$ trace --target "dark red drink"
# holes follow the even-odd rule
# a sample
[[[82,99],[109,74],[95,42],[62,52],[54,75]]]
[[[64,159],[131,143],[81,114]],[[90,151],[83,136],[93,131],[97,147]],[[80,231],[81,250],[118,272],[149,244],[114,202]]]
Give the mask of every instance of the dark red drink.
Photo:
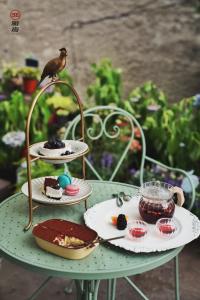
[[[159,229],[163,234],[171,234],[175,232],[176,228],[175,226],[168,224],[160,224]]]
[[[142,197],[139,203],[139,211],[142,218],[142,219],[148,223],[155,224],[158,219],[163,218],[172,218],[174,213],[175,207],[175,205],[173,199],[165,200],[164,201],[160,200],[152,200]]]
[[[146,229],[139,227],[134,227],[136,228],[131,228],[129,231],[130,235],[134,238],[141,238],[141,237],[145,236],[146,232]]]

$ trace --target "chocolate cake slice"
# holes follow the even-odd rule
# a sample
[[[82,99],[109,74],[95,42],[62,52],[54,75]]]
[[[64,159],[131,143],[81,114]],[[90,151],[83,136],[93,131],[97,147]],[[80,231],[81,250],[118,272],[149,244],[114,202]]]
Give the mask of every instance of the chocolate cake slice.
[[[57,179],[47,177],[44,181],[43,191],[45,195],[49,198],[55,199],[56,200],[60,200],[62,196],[62,188],[60,187],[58,182]]]

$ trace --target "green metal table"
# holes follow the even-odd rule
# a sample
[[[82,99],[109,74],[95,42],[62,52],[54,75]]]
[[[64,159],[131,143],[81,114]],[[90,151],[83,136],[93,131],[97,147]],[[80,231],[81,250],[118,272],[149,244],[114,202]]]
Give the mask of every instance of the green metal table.
[[[141,254],[130,252],[108,244],[99,245],[91,255],[81,260],[68,260],[43,251],[36,244],[30,230],[24,233],[23,229],[28,217],[28,204],[27,197],[21,193],[17,193],[0,204],[0,227],[1,225],[0,245],[1,255],[25,267],[38,272],[45,273],[49,276],[41,286],[29,299],[34,300],[39,292],[45,285],[52,276],[62,276],[68,278],[74,279],[77,287],[77,299],[97,299],[98,289],[99,283],[101,279],[109,279],[109,298],[114,300],[114,278],[126,277],[130,275],[140,274],[144,272],[155,268],[171,260],[184,248],[180,247],[172,250],[159,253]],[[83,223],[84,203],[80,203],[76,205],[57,207],[53,206],[41,207],[34,212],[34,224],[52,218],[62,218],[79,223]],[[90,207],[97,203],[111,198],[113,193],[123,191],[129,193],[134,193],[134,186],[121,183],[104,181],[89,181],[93,188],[93,192],[88,202]]]

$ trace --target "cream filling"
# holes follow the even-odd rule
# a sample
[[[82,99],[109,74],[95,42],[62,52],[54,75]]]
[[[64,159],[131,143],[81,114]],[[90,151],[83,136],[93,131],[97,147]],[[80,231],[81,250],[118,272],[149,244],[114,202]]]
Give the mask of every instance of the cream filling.
[[[46,156],[53,157],[61,156],[62,153],[63,155],[66,151],[70,151],[71,153],[72,149],[72,148],[70,144],[65,144],[65,147],[64,148],[56,149],[50,149],[42,147],[39,147],[39,154]]]
[[[57,243],[61,246],[67,247],[72,246],[79,246],[84,244],[84,241],[83,241],[79,239],[78,238],[65,236],[64,238],[58,237],[57,237],[52,241],[55,242],[59,242]]]
[[[59,199],[63,196],[62,195],[63,191],[62,188],[58,189],[55,189],[51,187],[47,186],[46,189],[46,193],[43,186],[42,191],[47,197]]]

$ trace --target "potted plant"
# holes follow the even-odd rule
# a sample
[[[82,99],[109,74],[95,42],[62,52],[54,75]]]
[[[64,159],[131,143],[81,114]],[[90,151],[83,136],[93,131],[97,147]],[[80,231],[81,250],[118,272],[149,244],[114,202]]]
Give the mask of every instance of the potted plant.
[[[37,87],[37,85],[39,78],[40,72],[38,68],[30,67],[24,67],[20,69],[20,73],[23,78],[23,88],[25,93],[29,94],[33,94],[35,91]]]
[[[11,63],[9,64],[3,64],[2,81],[2,83],[3,91],[8,93],[8,92],[10,93],[17,89],[20,90],[21,90],[23,82],[19,72],[19,69],[15,64]]]
[[[27,57],[25,60],[25,65],[28,67],[32,67],[37,68],[39,64],[38,60],[34,58],[30,57]]]

